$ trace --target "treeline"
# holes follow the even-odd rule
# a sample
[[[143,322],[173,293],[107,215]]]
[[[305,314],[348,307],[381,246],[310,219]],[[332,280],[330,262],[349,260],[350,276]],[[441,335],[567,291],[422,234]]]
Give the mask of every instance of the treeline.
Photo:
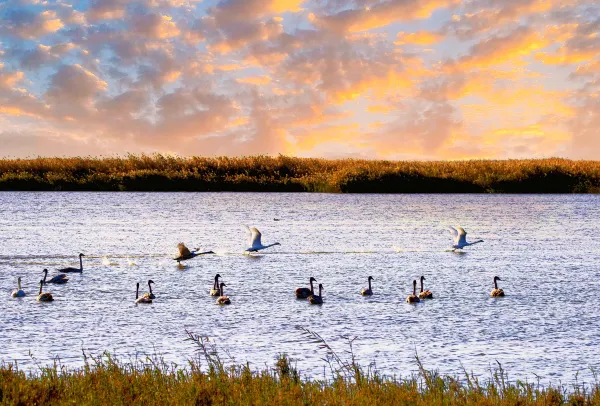
[[[84,157],[64,158],[0,159],[0,190],[41,191],[247,191],[266,192],[394,193],[600,193],[600,161],[577,161],[555,158],[546,159],[516,160],[428,161],[394,161],[349,159],[337,160],[265,156],[204,158],[200,157],[183,158],[157,154],[151,155],[131,155],[121,158]]]

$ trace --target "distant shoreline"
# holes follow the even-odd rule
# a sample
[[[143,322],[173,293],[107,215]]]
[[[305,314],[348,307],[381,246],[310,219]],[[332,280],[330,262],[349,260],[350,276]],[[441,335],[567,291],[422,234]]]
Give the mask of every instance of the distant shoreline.
[[[145,191],[168,192],[184,191],[197,192],[311,192],[340,193],[600,193],[600,161],[577,161],[557,158],[521,160],[430,161],[392,161],[347,159],[337,160],[306,158],[255,156],[235,158],[223,157],[209,158],[195,157],[185,158],[157,155],[129,155],[123,158],[56,158],[0,159],[0,191]]]

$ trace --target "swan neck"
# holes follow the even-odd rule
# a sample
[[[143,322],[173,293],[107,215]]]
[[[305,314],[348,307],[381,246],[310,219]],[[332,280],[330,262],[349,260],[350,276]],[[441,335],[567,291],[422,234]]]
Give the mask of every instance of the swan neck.
[[[83,271],[82,258],[82,256],[79,256],[80,264],[80,271]]]
[[[136,286],[136,300],[138,299],[139,295],[139,282]]]
[[[37,295],[41,295],[42,293],[42,289],[43,285],[41,282],[40,285],[39,294]]]
[[[148,283],[149,288],[149,292],[152,296],[152,290],[151,283]]]
[[[19,290],[23,289],[21,287],[21,282],[20,277],[17,282],[18,282],[18,290]]]
[[[371,290],[371,280],[369,277],[368,282],[368,289]]]
[[[423,292],[423,279],[421,279],[420,282],[420,292]]]
[[[221,296],[225,296],[224,294],[224,290],[223,288],[224,284],[222,283],[221,282],[220,289],[220,294]]]
[[[319,297],[323,296],[322,295],[322,286],[320,283],[319,288]]]
[[[312,295],[314,295],[314,289],[313,282],[314,281],[310,280],[310,290]]]
[[[497,281],[498,280],[494,279],[494,288],[497,289],[498,289]]]
[[[416,280],[413,284],[413,296],[416,296]]]

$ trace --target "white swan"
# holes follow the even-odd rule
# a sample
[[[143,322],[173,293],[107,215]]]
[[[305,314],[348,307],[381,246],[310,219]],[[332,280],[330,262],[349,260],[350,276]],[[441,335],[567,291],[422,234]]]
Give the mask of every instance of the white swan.
[[[184,260],[190,259],[200,255],[209,254],[214,254],[214,252],[212,251],[198,252],[199,250],[197,247],[195,250],[191,251],[187,248],[183,242],[182,242],[178,244],[179,256],[173,259],[175,260],[179,263]]]
[[[21,277],[18,277],[17,281],[17,285],[18,285],[17,289],[12,290],[11,295],[13,297],[23,297],[25,296],[25,292],[22,290],[21,285]]]
[[[448,226],[448,229],[452,232],[453,240],[454,244],[452,246],[454,250],[459,249],[485,241],[482,240],[475,241],[471,243],[466,241],[466,236],[467,234],[465,230],[460,226],[455,229],[454,227]]]
[[[272,244],[266,245],[262,245],[261,240],[262,235],[258,229],[254,227],[245,226],[251,234],[249,242],[249,247],[244,251],[249,252],[255,252],[277,245],[281,245],[278,241]]]

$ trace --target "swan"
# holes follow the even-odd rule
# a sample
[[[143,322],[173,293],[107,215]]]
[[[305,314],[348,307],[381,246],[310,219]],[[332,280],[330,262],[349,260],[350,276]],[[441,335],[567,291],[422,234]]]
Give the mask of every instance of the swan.
[[[503,290],[498,288],[497,281],[502,279],[499,278],[501,277],[495,276],[494,279],[494,289],[491,291],[490,296],[493,297],[504,297],[505,295]]]
[[[81,273],[83,272],[82,257],[85,256],[83,253],[80,253],[79,256],[80,263],[80,267],[79,268],[69,267],[57,270],[59,271],[57,272],[72,273]]]
[[[244,251],[249,252],[255,252],[277,245],[281,245],[278,241],[272,244],[266,245],[262,245],[261,240],[262,235],[258,229],[254,227],[245,226],[251,234],[249,242],[249,247]]]
[[[423,277],[422,275],[420,278],[420,292],[418,296],[421,299],[433,299],[433,295],[431,291],[429,290],[424,291],[423,288],[423,282],[425,279],[424,275]]]
[[[54,300],[52,294],[48,292],[44,293],[42,293],[43,284],[43,280],[40,280],[40,288],[39,293],[37,297],[37,301],[44,302],[49,302]]]
[[[416,295],[416,291],[417,281],[415,280],[413,280],[413,293],[406,298],[406,302],[409,303],[415,303],[420,302],[420,300],[418,296]]]
[[[223,287],[226,286],[228,286],[221,282],[220,287],[221,296],[217,298],[216,303],[218,305],[226,305],[231,304],[230,300],[228,296],[224,296],[223,293],[224,292]]]
[[[179,256],[173,259],[175,260],[179,263],[181,261],[193,258],[200,255],[209,254],[214,254],[214,252],[212,251],[198,252],[199,248],[194,249],[196,250],[191,251],[187,248],[183,242],[182,242],[178,244]]]
[[[322,284],[319,284],[319,295],[314,295],[314,294],[308,297],[308,302],[309,300],[310,304],[323,304],[322,292],[323,288]]]
[[[23,297],[25,296],[25,292],[22,290],[21,285],[21,277],[18,277],[17,282],[17,289],[12,290],[11,295],[11,297]]]
[[[310,289],[305,287],[297,288],[295,291],[296,298],[303,299],[305,299],[314,294],[313,282],[316,282],[316,279],[314,277],[310,277],[309,281],[310,285]]]
[[[147,298],[154,299],[155,299],[156,296],[153,294],[151,284],[155,283],[151,280],[148,280],[149,293],[144,294],[149,297]]]
[[[67,283],[69,279],[66,274],[59,274],[54,276],[49,280],[47,280],[48,270],[49,269],[45,269],[43,270],[44,276],[43,283],[46,284],[50,283],[57,284],[62,284]]]
[[[365,296],[369,296],[373,295],[373,293],[371,287],[371,280],[373,280],[373,278],[374,277],[370,276],[368,278],[368,288],[363,288],[361,291],[361,295]]]
[[[150,298],[148,293],[144,294],[143,296],[138,298],[139,292],[139,281],[136,285],[136,298],[135,303],[138,304],[150,304],[152,303],[152,299]]]
[[[218,280],[221,276],[217,273],[215,276],[214,280],[213,287],[210,291],[210,295],[213,296],[221,296],[221,292],[219,286]]]
[[[478,240],[471,243],[467,242],[466,239],[467,232],[460,226],[456,228],[449,226],[448,227],[452,234],[454,244],[452,245],[453,251],[457,249],[461,249],[467,246],[473,245],[478,243],[485,242],[482,240]]]

